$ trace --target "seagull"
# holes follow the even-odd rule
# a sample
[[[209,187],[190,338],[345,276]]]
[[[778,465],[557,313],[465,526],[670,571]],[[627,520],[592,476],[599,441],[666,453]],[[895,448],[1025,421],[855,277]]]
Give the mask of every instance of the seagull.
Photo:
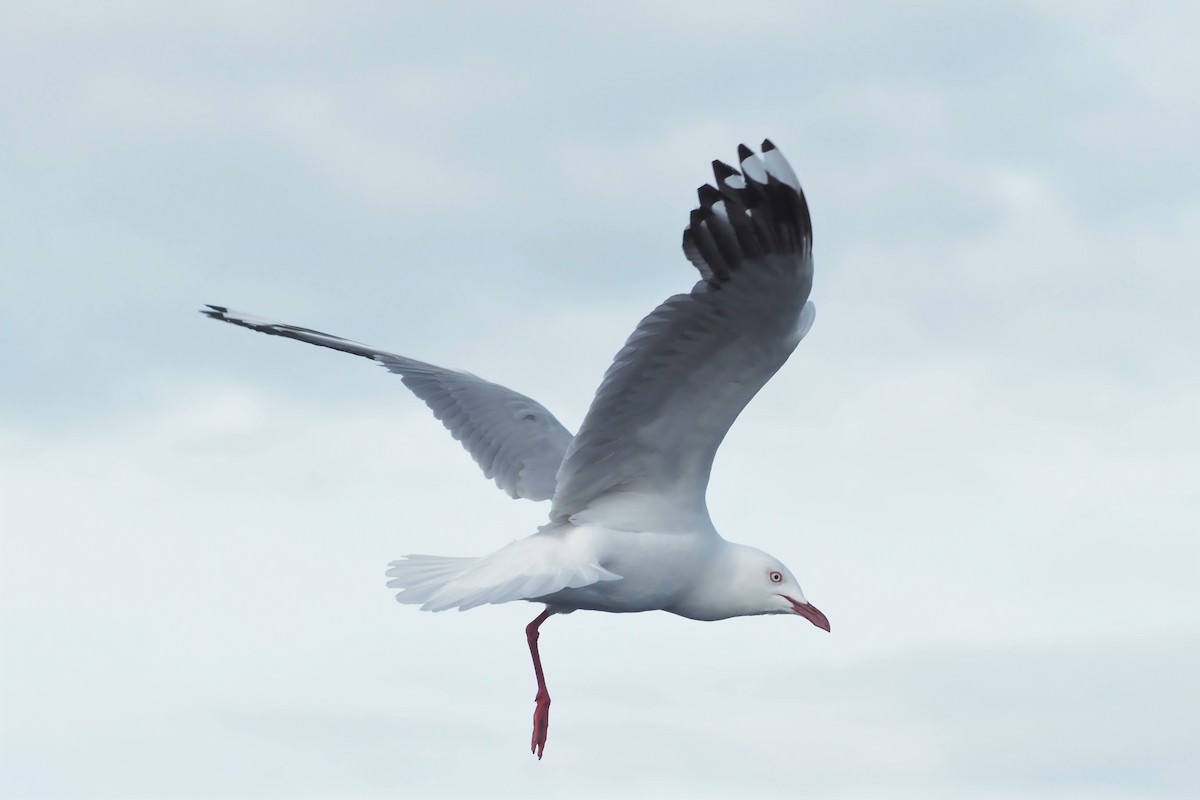
[[[525,629],[537,684],[530,751],[541,760],[547,743],[550,701],[538,647],[540,626],[553,615],[585,610],[619,613],[662,611],[700,621],[769,614],[793,614],[828,632],[829,619],[807,600],[792,572],[777,558],[753,547],[727,541],[716,530],[707,511],[706,492],[715,453],[736,417],[788,358],[813,325],[816,309],[809,299],[813,276],[811,217],[799,181],[780,151],[767,139],[758,155],[742,144],[738,149],[739,170],[714,160],[714,182],[703,185],[683,235],[683,252],[701,276],[690,292],[669,297],[638,324],[605,374],[579,430],[574,436],[545,407],[521,393],[466,372],[443,368],[311,329],[274,322],[211,304],[200,311],[209,318],[371,359],[397,375],[471,455],[486,476],[513,498],[551,502],[547,523],[531,535],[481,557],[409,555],[391,563],[386,574],[399,602],[439,611],[525,600],[545,606]]]

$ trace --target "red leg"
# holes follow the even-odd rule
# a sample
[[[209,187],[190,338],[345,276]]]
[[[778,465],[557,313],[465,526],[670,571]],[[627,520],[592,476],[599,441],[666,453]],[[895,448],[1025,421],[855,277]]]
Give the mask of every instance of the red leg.
[[[536,703],[533,719],[533,729],[531,751],[541,760],[547,738],[550,702],[551,701],[545,682],[537,644],[539,636],[539,626],[555,613],[548,607],[526,627],[526,635],[533,662],[538,689],[535,699]]]

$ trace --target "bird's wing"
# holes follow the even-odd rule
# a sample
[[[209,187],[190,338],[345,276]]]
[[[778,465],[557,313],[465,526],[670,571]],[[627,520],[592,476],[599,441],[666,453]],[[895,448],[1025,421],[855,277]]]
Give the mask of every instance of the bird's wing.
[[[558,473],[550,519],[602,519],[611,526],[695,529],[698,519],[708,522],[704,496],[715,452],[739,412],[786,360],[812,324],[816,309],[808,301],[813,279],[811,222],[807,204],[794,171],[769,141],[764,141],[761,158],[744,146],[739,148],[740,172],[718,161],[713,164],[716,186],[700,186],[698,205],[683,236],[683,251],[704,278],[688,293],[669,298],[639,324],[608,370]]]
[[[455,439],[461,442],[488,478],[515,499],[546,500],[553,496],[556,484],[556,474],[572,439],[571,433],[544,407],[525,395],[465,372],[447,369],[383,351],[345,339],[305,328],[265,320],[218,306],[210,305],[201,312],[210,317],[264,333],[290,338],[375,360],[390,371],[399,375],[406,386],[424,401]]]

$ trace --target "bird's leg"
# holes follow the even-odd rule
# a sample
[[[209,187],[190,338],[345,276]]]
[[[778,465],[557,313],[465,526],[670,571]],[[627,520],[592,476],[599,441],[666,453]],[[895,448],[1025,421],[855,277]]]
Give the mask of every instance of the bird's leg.
[[[536,703],[533,719],[533,727],[531,751],[541,760],[547,739],[549,710],[551,700],[546,686],[538,649],[539,626],[556,612],[547,608],[526,627],[527,642],[531,653],[538,689],[535,699]]]

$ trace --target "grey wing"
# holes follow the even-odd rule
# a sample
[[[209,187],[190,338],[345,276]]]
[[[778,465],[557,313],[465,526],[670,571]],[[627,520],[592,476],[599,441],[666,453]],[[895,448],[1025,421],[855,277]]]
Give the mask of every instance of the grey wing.
[[[626,516],[630,524],[692,527],[699,516],[707,520],[705,494],[715,452],[741,410],[788,358],[811,325],[816,311],[808,301],[813,277],[811,220],[799,183],[783,156],[767,141],[761,159],[743,146],[739,150],[742,172],[714,161],[715,187],[706,184],[699,189],[700,207],[694,210],[683,238],[683,251],[704,278],[687,294],[670,297],[640,323],[611,364],[559,471],[551,519],[602,517],[610,525],[620,525]]]
[[[546,500],[553,496],[556,486],[556,475],[572,439],[571,433],[544,407],[529,397],[466,372],[447,369],[383,351],[352,341],[310,329],[265,320],[210,304],[202,313],[210,317],[261,332],[293,339],[375,360],[390,371],[399,375],[406,386],[428,406],[456,440],[460,441],[489,479],[515,499]]]

